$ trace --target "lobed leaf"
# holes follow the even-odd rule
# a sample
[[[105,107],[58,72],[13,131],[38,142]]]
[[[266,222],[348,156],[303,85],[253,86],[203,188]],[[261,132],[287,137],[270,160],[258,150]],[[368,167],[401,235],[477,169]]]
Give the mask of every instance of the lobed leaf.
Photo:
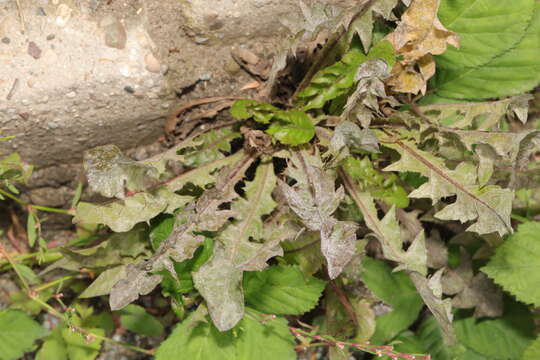
[[[282,254],[282,250],[278,243],[282,240],[279,235],[266,237],[263,228],[262,216],[270,214],[277,205],[271,196],[277,181],[271,161],[266,160],[258,166],[254,180],[245,184],[245,198],[237,198],[231,205],[231,210],[235,215],[236,221],[226,227],[218,237],[212,258],[192,274],[195,286],[207,302],[210,315],[217,328],[221,331],[229,330],[237,324],[244,315],[244,297],[241,285],[243,271],[252,270],[261,270],[266,267],[266,261],[271,257]]]
[[[337,209],[344,196],[344,192],[342,187],[335,189],[335,180],[321,169],[306,163],[304,156],[300,153],[296,153],[288,167],[287,174],[296,180],[297,184],[292,187],[280,181],[280,187],[291,209],[298,215],[309,230],[319,231],[321,235],[321,250],[328,263],[328,273],[331,279],[336,278],[352,258],[356,250],[356,224],[349,222],[337,221],[332,215]]]
[[[158,272],[165,269],[175,275],[174,261],[179,262],[191,258],[205,237],[199,234],[204,231],[217,231],[224,225],[232,214],[227,210],[220,210],[219,206],[234,199],[237,195],[233,190],[235,184],[243,178],[245,172],[254,159],[250,156],[246,156],[237,163],[235,167],[223,169],[218,177],[218,181],[215,188],[204,193],[196,203],[192,203],[177,215],[177,221],[170,237],[165,241],[161,243],[156,253],[149,260],[128,267],[127,271],[128,277],[118,282],[112,289],[109,302],[112,310],[119,310],[135,300],[141,295],[149,293],[162,279],[162,275],[148,275],[149,272]]]
[[[504,189],[494,185],[490,185],[482,187],[477,184],[477,177],[471,165],[466,163],[461,163],[453,170],[448,169],[445,165],[443,160],[425,151],[419,149],[411,142],[397,141],[387,146],[399,152],[401,156],[400,160],[385,168],[384,171],[418,172],[430,180],[411,193],[408,197],[417,198],[429,197],[435,205],[443,198],[456,195],[456,201],[435,214],[436,217],[442,220],[458,220],[463,222],[476,220],[467,230],[483,234],[497,232],[502,235],[512,231],[510,220],[511,205],[514,195],[512,190]]]

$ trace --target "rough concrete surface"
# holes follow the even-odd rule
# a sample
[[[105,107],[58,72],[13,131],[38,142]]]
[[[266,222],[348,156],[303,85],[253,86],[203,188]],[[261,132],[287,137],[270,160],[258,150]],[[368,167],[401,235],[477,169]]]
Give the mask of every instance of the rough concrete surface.
[[[271,57],[287,40],[288,32],[279,21],[284,17],[302,17],[296,0],[25,0],[0,0],[0,128],[3,136],[15,135],[14,139],[0,142],[1,153],[19,152],[24,159],[40,168],[33,178],[33,188],[74,188],[80,169],[79,164],[85,149],[111,143],[126,149],[152,143],[162,134],[164,117],[179,105],[197,97],[238,94],[249,78],[232,60],[230,52],[234,46],[246,47],[263,57]],[[42,189],[29,194],[39,203],[47,203],[53,192]],[[59,205],[64,196],[59,196],[54,205]]]

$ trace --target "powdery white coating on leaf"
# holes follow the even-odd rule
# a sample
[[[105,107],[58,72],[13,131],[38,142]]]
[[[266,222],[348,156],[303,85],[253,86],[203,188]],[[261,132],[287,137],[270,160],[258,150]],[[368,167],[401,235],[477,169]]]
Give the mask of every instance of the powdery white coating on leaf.
[[[198,245],[204,240],[203,236],[195,235],[194,232],[208,231],[208,228],[200,228],[201,224],[208,225],[213,229],[221,227],[227,220],[230,213],[226,209],[227,216],[221,216],[218,208],[222,203],[231,201],[234,197],[238,196],[233,189],[235,184],[243,177],[246,170],[253,161],[252,156],[246,156],[233,167],[222,169],[218,175],[215,188],[204,193],[196,203],[192,203],[177,215],[177,221],[172,236],[162,242],[153,257],[142,263],[132,266],[126,271],[128,277],[114,286],[111,293],[110,304],[117,309],[122,307],[137,299],[139,295],[149,293],[161,280],[161,276],[155,275],[149,275],[149,272],[155,272],[165,269],[175,275],[172,259],[182,261],[192,257]]]
[[[125,272],[130,275],[129,279],[125,279],[121,280],[114,285],[111,291],[109,302],[112,311],[121,309],[137,299],[141,295],[145,295],[151,292],[162,280],[162,276],[158,275],[148,275],[146,269],[141,269],[144,265],[144,263],[135,265],[129,264]]]
[[[327,261],[330,279],[337,277],[352,258],[355,252],[356,232],[356,224],[337,221],[332,215],[337,209],[344,196],[344,190],[342,186],[335,190],[335,180],[321,169],[308,164],[301,153],[296,153],[296,159],[289,164],[288,175],[293,177],[298,183],[291,187],[280,180],[280,187],[290,207],[302,220],[308,229],[321,232],[321,249]]]
[[[379,98],[386,99],[392,105],[398,105],[397,101],[392,97],[387,96],[383,80],[388,78],[390,69],[386,61],[380,58],[376,58],[365,62],[360,66],[355,76],[355,80],[358,81],[354,93],[348,97],[344,110],[341,116],[344,119],[352,119],[354,114],[354,120],[358,120],[364,128],[368,128],[373,117],[373,113],[380,114],[379,107]]]
[[[106,270],[101,273],[79,296],[79,298],[87,298],[99,296],[106,295],[110,293],[114,285],[123,279],[126,275],[126,269],[127,265],[121,265]]]
[[[343,270],[355,254],[356,250],[356,231],[358,226],[354,222],[336,221],[334,224],[328,222],[321,231],[321,252],[326,259],[328,264],[328,274],[331,279],[335,279]],[[333,225],[328,229],[324,228],[328,225]]]
[[[142,190],[152,185],[157,183],[158,171],[152,166],[139,163],[128,158],[123,155],[119,148],[114,145],[105,145],[86,151],[84,155],[84,167],[90,188],[95,191],[106,197],[115,197],[121,199],[125,197],[125,190]]]
[[[384,256],[388,259],[399,263],[395,270],[396,271],[404,270],[415,271],[423,275],[427,275],[427,251],[425,241],[424,232],[420,231],[415,238],[407,250],[403,250],[403,239],[404,235],[396,218],[395,210],[394,206],[388,211],[382,220],[378,219],[373,197],[367,193],[358,193],[354,195],[360,204],[360,210],[363,214],[366,224],[374,233],[381,244]]]
[[[442,299],[442,288],[441,279],[444,269],[440,269],[432,276],[428,279],[416,272],[410,272],[410,276],[423,300],[437,320],[438,323],[444,335],[444,340],[447,345],[452,345],[456,343],[456,339],[452,323],[453,316],[451,310],[451,299]]]
[[[502,235],[511,232],[510,215],[514,194],[512,190],[492,185],[481,187],[477,184],[477,176],[473,164],[461,163],[452,171],[445,166],[443,159],[419,149],[411,142],[399,142],[386,145],[400,153],[401,159],[383,170],[388,171],[408,171],[417,172],[430,179],[411,193],[408,197],[417,198],[427,197],[431,199],[435,205],[442,198],[457,195],[456,201],[434,215],[438,218],[444,220],[458,220],[463,222],[476,220],[467,230],[485,234],[496,232]]]
[[[242,318],[244,314],[244,301],[243,292],[241,284],[243,271],[235,267],[226,256],[224,247],[217,241],[212,258],[202,266],[198,271],[193,273],[193,279],[197,289],[206,301],[210,315],[215,326],[221,331],[225,331],[234,327]]]
[[[263,225],[262,216],[268,215],[273,211],[277,204],[273,199],[272,194],[276,184],[276,178],[272,162],[267,159],[263,159],[256,172],[254,180],[245,184],[245,197],[238,197],[231,203],[231,210],[235,219],[218,235],[217,244],[212,259],[203,265],[193,276],[195,286],[207,302],[210,315],[216,326],[221,331],[230,330],[243,317],[244,309],[244,299],[241,284],[243,271],[264,270],[268,258],[284,254],[279,244],[284,238],[285,232],[280,234],[281,226],[273,224],[267,224]]]
[[[171,212],[176,209],[184,206],[193,199],[189,196],[180,196],[170,191],[166,188],[162,188],[152,192],[141,192],[125,198],[123,200],[97,204],[81,202],[77,205],[76,214],[73,220],[74,223],[95,224],[103,224],[109,226],[114,232],[123,232],[128,231],[138,223],[148,221],[162,212]]]

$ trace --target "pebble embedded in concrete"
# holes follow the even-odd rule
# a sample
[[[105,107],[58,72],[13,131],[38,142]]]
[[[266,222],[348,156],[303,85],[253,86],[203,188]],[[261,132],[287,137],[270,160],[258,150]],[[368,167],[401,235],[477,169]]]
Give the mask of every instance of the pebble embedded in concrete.
[[[103,30],[105,34],[105,44],[111,48],[124,49],[126,45],[127,37],[126,31],[124,26],[117,18],[112,15],[109,15],[100,20],[100,26]]]
[[[34,58],[34,59],[38,60],[41,56],[42,51],[36,43],[32,41],[31,40],[28,44],[28,51],[27,49],[28,54]]]
[[[152,53],[148,53],[145,57],[145,67],[147,71],[155,73],[159,73],[161,70],[161,65],[160,63]]]

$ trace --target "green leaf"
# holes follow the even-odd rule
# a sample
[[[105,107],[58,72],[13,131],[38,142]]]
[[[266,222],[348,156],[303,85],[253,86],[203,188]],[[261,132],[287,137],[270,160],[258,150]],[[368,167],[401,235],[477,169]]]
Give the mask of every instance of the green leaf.
[[[309,311],[316,305],[325,287],[325,282],[310,275],[305,275],[297,266],[272,266],[260,272],[249,272],[244,275],[244,287],[246,303],[253,308],[261,312],[270,314],[291,315],[299,315]]]
[[[156,250],[158,249],[160,244],[169,237],[173,230],[175,222],[176,217],[172,215],[166,214],[162,214],[155,218],[151,220],[150,241],[153,249]]]
[[[398,208],[406,208],[409,204],[409,200],[408,195],[404,188],[398,184],[398,179],[396,175],[392,173],[382,172],[375,169],[372,162],[368,156],[361,158],[349,156],[344,161],[342,165],[345,172],[358,182],[360,191],[367,191],[376,199],[382,200],[390,206],[394,205]]]
[[[250,360],[254,359],[265,360],[283,359],[284,360],[293,360],[297,359],[297,355],[294,349],[295,341],[288,327],[288,323],[286,319],[279,317],[270,320],[262,319],[261,314],[254,311],[249,311],[247,316],[241,322],[238,327],[241,332],[236,345],[236,359],[241,360]]]
[[[118,312],[120,317],[121,326],[126,329],[142,335],[160,335],[164,330],[163,325],[154,317],[148,313],[146,311],[143,307],[136,305],[130,304]]]
[[[32,212],[28,214],[27,224],[27,228],[28,246],[33,247],[37,239],[36,222],[35,216]]]
[[[540,288],[537,286],[540,281],[540,243],[539,239],[540,229],[540,222],[527,222],[529,223],[520,224],[516,233],[512,235],[497,249],[495,254],[490,260],[488,264],[481,269],[485,273],[505,290],[515,296],[520,301],[540,307]]]
[[[532,342],[534,338],[534,325],[532,317],[528,309],[521,305],[513,303],[510,309],[504,309],[507,311],[502,318],[479,320],[472,318],[466,318],[455,322],[454,326],[458,339],[466,348],[484,356],[488,359],[499,360],[520,359],[524,351]]]
[[[419,338],[412,332],[407,330],[401,333],[393,339],[393,343],[394,351],[403,353],[412,354],[424,354],[427,352],[425,346]],[[381,360],[393,360],[389,357],[382,357]],[[432,360],[440,360],[432,356]]]
[[[232,116],[238,119],[244,120],[253,117],[255,121],[260,122],[258,123],[268,124],[275,114],[281,110],[271,105],[266,103],[262,103],[255,100],[237,100],[232,106],[230,110]]]
[[[452,354],[448,347],[444,342],[444,335],[440,329],[437,320],[432,315],[423,321],[418,329],[417,336],[426,349],[424,350],[431,355],[433,360],[453,360]]]
[[[407,328],[416,320],[420,311],[423,306],[422,300],[415,289],[414,285],[405,273],[393,273],[391,268],[386,265],[381,261],[366,257],[363,260],[364,271],[362,274],[362,279],[375,296],[381,299],[392,307],[392,311],[380,316],[376,320],[377,326],[371,341],[376,344],[385,344],[392,340],[398,333]]]
[[[305,104],[303,110],[307,111],[311,109],[321,108],[329,101],[347,93],[354,84],[354,78],[359,65],[367,59],[365,55],[359,50],[352,50],[343,56],[342,60],[334,64],[319,71],[313,78],[310,85],[298,94],[298,98],[302,100]]]
[[[51,359],[60,360],[68,360],[68,356],[67,349],[65,342],[62,336],[62,330],[63,326],[57,326],[45,340],[43,344],[40,349],[36,355],[36,360],[47,360]]]
[[[197,312],[190,316],[174,329],[170,336],[158,347],[156,354],[156,360],[167,360],[176,358],[180,354],[189,360],[248,360],[257,359],[261,360],[288,359],[293,360],[297,358],[294,349],[294,339],[289,331],[286,320],[282,318],[268,319],[263,322],[253,319],[262,315],[250,310],[250,316],[243,319],[234,331],[219,332],[216,328]]]
[[[437,71],[433,87],[439,96],[457,99],[482,99],[515,95],[528,91],[540,83],[540,64],[537,59],[540,48],[538,37],[540,30],[540,4],[534,0],[519,0],[512,2],[493,0],[477,0],[473,2],[467,0],[451,1],[442,1],[439,11],[440,20],[447,28],[459,34],[461,45],[460,49],[449,49],[441,55],[437,56]]]
[[[482,187],[478,184],[476,172],[472,164],[462,162],[453,171],[447,168],[443,159],[417,148],[412,142],[404,141],[398,141],[394,143],[385,145],[399,152],[401,156],[400,160],[385,168],[383,171],[417,172],[426,177],[430,180],[408,195],[412,198],[430,198],[435,205],[443,198],[457,195],[456,201],[435,214],[436,218],[443,220],[458,220],[463,223],[476,220],[467,230],[476,232],[480,234],[486,234],[497,232],[502,235],[512,231],[510,220],[511,207],[514,195],[511,189],[503,189],[495,185],[489,185]]]
[[[72,330],[67,327],[63,327],[61,332],[67,348],[67,352],[69,360],[94,360],[97,356],[101,347],[102,340],[98,339],[92,339],[88,342],[85,336]],[[104,336],[106,332],[102,329],[96,328],[85,329],[97,335]]]
[[[180,354],[191,360],[234,360],[236,353],[234,343],[234,337],[231,331],[225,332],[218,331],[211,323],[199,318],[197,313],[193,313],[175,328],[167,339],[161,343],[156,352],[155,356],[156,360],[167,360],[176,358]]]
[[[535,360],[540,358],[540,337],[537,338],[537,339],[528,346],[522,356],[521,360]]]
[[[267,159],[258,166],[254,180],[245,184],[245,198],[240,197],[231,204],[231,211],[235,214],[236,220],[227,226],[219,236],[212,258],[193,273],[194,282],[196,287],[207,302],[209,311],[215,325],[222,331],[230,329],[242,318],[244,311],[244,300],[241,288],[242,272],[252,270],[261,270],[266,267],[266,261],[271,257],[282,254],[282,250],[279,244],[282,234],[274,234],[270,236],[265,236],[262,217],[271,213],[277,204],[273,199],[272,194],[276,184],[276,178],[272,162]]]
[[[311,119],[304,111],[295,110],[291,110],[286,112],[284,111],[277,113],[273,122],[266,132],[274,137],[282,143],[282,144],[295,146],[309,142],[315,136],[315,127]]]
[[[45,329],[22,311],[9,309],[0,310],[0,360],[15,360],[21,358],[25,352],[34,350],[34,342],[43,337],[46,333]]]
[[[32,173],[33,167],[27,164],[22,161],[20,155],[17,153],[12,153],[0,159],[0,180],[5,181],[12,182],[26,182],[29,180]]]

